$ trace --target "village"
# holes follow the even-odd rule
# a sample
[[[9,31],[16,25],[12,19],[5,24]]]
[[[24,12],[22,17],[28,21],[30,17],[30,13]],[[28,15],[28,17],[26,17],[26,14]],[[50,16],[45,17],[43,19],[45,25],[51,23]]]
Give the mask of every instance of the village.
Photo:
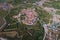
[[[60,1],[58,0],[50,1],[52,0],[39,0],[34,2],[30,1],[26,0],[28,1],[20,1],[22,2],[18,1],[14,0],[15,1],[9,0],[11,1],[8,0],[6,0],[0,3],[0,40],[60,40],[60,36],[59,38],[60,34],[60,14],[59,16],[60,13],[59,14],[58,11],[60,12],[60,9],[58,8],[60,7],[58,3],[60,3]],[[54,4],[56,1],[56,5]],[[58,7],[56,7],[57,5]]]

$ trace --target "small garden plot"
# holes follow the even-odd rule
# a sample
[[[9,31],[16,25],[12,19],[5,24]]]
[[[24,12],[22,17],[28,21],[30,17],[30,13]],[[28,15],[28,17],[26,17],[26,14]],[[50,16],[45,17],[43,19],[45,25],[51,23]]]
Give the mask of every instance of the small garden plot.
[[[60,11],[57,11],[56,14],[60,15]]]
[[[55,9],[60,9],[60,1],[54,1],[52,2],[51,3],[52,7],[57,8]]]
[[[0,16],[1,16],[5,17],[8,13],[8,11],[0,11]]]

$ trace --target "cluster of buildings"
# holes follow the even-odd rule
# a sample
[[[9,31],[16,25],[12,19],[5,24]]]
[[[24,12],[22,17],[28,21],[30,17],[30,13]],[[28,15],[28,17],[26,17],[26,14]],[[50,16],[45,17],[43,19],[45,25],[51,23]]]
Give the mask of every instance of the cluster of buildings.
[[[13,18],[17,18],[20,23],[21,20],[22,23],[28,25],[32,25],[36,24],[37,20],[39,20],[38,15],[35,11],[34,9],[28,8],[26,9],[22,9],[20,14],[13,16]],[[22,17],[22,18],[21,19],[21,17]]]
[[[58,37],[58,27],[54,25],[56,24],[47,25],[49,24],[44,24],[44,27],[43,25],[45,32],[43,40],[59,40],[57,39]]]
[[[55,15],[52,20],[54,21],[52,23],[48,25],[49,24],[44,24],[43,27],[45,29],[45,33],[44,40],[58,40],[59,30],[59,28],[58,28],[60,25],[60,16],[59,15]]]
[[[21,11],[22,13],[25,17],[24,21],[23,19],[22,21],[24,24],[29,25],[34,25],[36,23],[38,16],[38,15],[35,11],[30,8],[26,8],[28,9],[24,9]]]

